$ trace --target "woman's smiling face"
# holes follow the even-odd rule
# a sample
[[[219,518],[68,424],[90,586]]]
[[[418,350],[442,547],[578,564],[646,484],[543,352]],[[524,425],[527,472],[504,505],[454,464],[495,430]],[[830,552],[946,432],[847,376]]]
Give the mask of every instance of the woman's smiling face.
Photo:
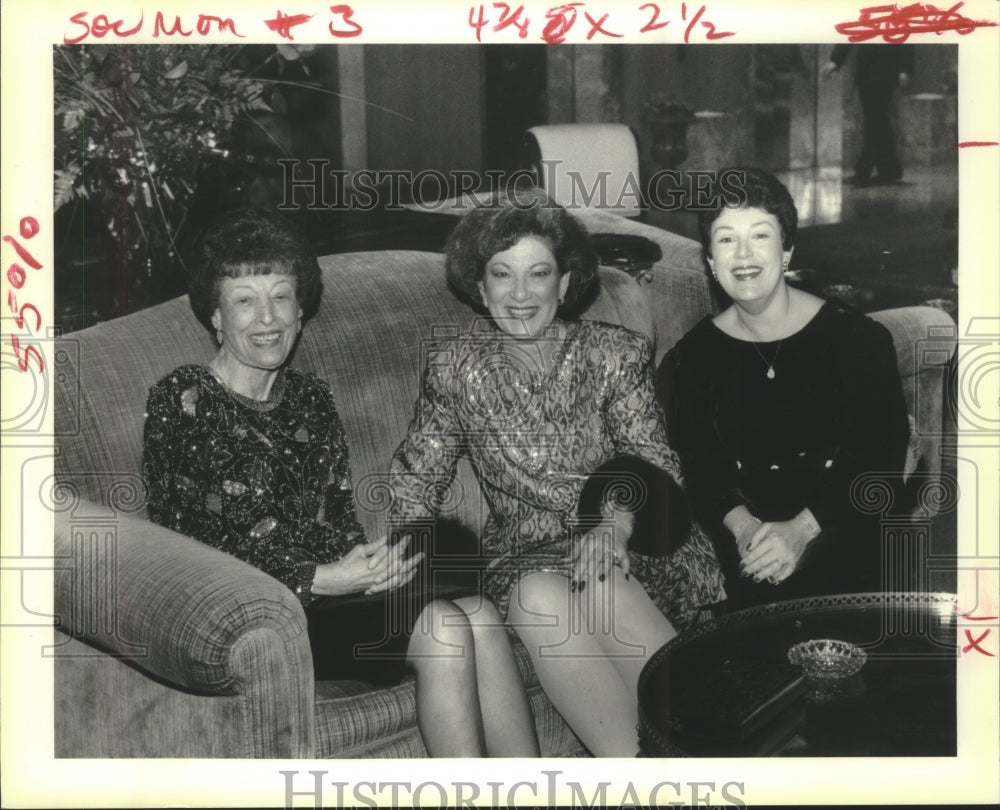
[[[784,284],[784,269],[793,252],[782,248],[783,236],[780,224],[775,216],[757,208],[725,209],[711,224],[711,255],[708,262],[723,289],[735,303],[745,303],[769,300],[773,293]]]
[[[569,284],[569,274],[560,275],[557,262],[545,240],[532,234],[521,237],[511,248],[494,255],[486,264],[479,289],[488,310],[500,329],[513,337],[523,339],[536,339],[543,336],[555,317],[561,299],[565,294]]]
[[[285,362],[295,342],[302,313],[296,295],[296,280],[294,276],[276,273],[235,278],[225,277],[220,282],[218,306],[212,317],[213,326],[222,333],[222,350],[247,369],[276,370]]]

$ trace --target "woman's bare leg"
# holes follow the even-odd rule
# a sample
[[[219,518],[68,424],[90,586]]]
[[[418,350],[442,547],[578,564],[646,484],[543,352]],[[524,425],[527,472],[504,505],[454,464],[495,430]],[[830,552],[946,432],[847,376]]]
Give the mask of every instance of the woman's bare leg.
[[[482,720],[476,669],[475,641],[471,626],[463,611],[451,601],[435,600],[426,606],[417,620],[407,651],[408,664],[416,674],[416,694],[418,726],[429,754],[433,757],[483,757],[486,751],[486,742]]]
[[[586,616],[599,617],[597,627],[609,628],[609,632],[597,632],[596,641],[606,653],[635,700],[637,699],[639,677],[646,662],[660,647],[676,635],[676,631],[648,596],[640,583],[633,578],[626,580],[618,567],[613,567],[604,582],[597,581],[589,582],[583,594],[577,597]],[[616,617],[624,617],[624,621],[614,621]]]
[[[539,743],[530,704],[514,654],[507,629],[492,603],[481,597],[464,597],[455,600],[455,604],[467,615],[474,636],[475,664],[487,755],[493,757],[540,757]]]
[[[638,713],[635,687],[639,672],[651,653],[673,634],[669,623],[652,621],[632,587],[642,588],[637,583],[620,581],[629,588],[592,587],[587,601],[582,594],[570,593],[570,579],[557,574],[538,572],[526,576],[512,591],[508,620],[528,648],[545,693],[594,756],[630,757],[636,754]],[[603,608],[594,610],[594,597]],[[612,577],[606,585],[618,580]]]

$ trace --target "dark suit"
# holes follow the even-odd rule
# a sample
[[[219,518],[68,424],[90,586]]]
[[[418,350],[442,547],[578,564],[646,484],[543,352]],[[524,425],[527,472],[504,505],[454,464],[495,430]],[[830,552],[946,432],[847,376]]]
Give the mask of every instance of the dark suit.
[[[899,44],[868,44],[860,45],[840,44],[833,49],[830,59],[839,69],[852,49],[857,52],[856,81],[863,117],[863,144],[861,153],[855,165],[855,174],[858,180],[868,180],[874,167],[880,180],[896,180],[902,177],[902,167],[897,154],[895,137],[890,120],[890,104],[893,91],[899,84],[899,73],[912,74],[914,67],[914,46]]]

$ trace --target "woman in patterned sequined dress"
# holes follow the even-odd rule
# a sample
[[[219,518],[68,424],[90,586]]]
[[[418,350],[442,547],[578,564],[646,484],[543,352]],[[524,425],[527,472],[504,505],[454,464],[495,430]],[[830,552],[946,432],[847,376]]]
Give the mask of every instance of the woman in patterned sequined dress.
[[[305,608],[316,679],[358,679],[382,684],[398,682],[409,669],[416,673],[418,725],[431,756],[538,756],[538,744],[529,706],[512,650],[495,611],[476,596],[438,597],[413,582],[422,552],[406,557],[406,541],[389,547],[385,538],[367,541],[355,514],[346,438],[328,386],[316,377],[285,366],[304,320],[316,313],[322,288],[319,266],[305,238],[273,214],[245,209],[228,216],[201,236],[193,263],[190,298],[195,313],[216,335],[219,351],[206,365],[182,365],[153,386],[149,394],[144,435],[144,467],[150,519],[241,558],[278,579],[294,592]]]
[[[628,529],[611,511],[601,528],[574,537],[574,516],[584,482],[595,469],[615,456],[638,456],[677,476],[678,462],[665,440],[662,417],[653,392],[649,339],[618,325],[566,318],[594,291],[598,263],[583,228],[563,209],[537,196],[502,201],[467,213],[446,246],[448,280],[459,295],[489,314],[465,334],[432,347],[415,416],[392,464],[393,520],[402,523],[434,513],[461,455],[471,460],[490,510],[482,535],[483,553],[490,558],[483,587],[527,647],[545,692],[590,751],[597,756],[630,756],[636,753],[636,690],[639,673],[648,656],[676,633],[666,615],[688,622],[699,606],[720,600],[721,582],[709,542],[698,530],[668,561],[627,549]]]

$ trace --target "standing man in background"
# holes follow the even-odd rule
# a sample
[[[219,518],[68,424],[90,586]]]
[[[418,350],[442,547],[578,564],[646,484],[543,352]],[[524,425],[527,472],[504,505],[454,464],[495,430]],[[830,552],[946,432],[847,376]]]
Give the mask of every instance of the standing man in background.
[[[840,69],[852,49],[857,51],[855,82],[858,91],[863,117],[863,144],[861,153],[855,165],[853,184],[861,186],[877,183],[892,183],[902,180],[903,170],[897,152],[894,132],[890,120],[892,95],[897,87],[906,87],[914,68],[914,46],[901,44],[874,44],[857,46],[848,44],[841,44],[834,47],[829,60],[820,70],[824,79]],[[873,168],[877,174],[872,177]]]

